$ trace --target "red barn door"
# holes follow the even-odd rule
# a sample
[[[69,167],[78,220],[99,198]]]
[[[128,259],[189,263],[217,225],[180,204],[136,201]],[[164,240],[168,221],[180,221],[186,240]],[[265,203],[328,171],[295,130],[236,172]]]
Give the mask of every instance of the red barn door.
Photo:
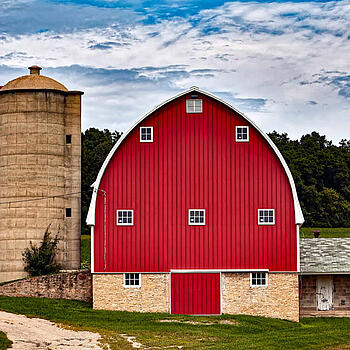
[[[220,290],[220,273],[171,273],[171,314],[190,314],[195,315],[206,314],[204,315],[216,314],[216,315],[221,313],[220,302],[221,295]]]

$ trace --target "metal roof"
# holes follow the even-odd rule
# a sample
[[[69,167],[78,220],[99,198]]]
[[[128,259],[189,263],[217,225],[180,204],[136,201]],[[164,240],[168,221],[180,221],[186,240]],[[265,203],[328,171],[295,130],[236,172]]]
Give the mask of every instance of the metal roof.
[[[301,239],[300,246],[300,266],[302,274],[329,273],[346,273],[350,274],[350,238],[313,238],[311,239]]]

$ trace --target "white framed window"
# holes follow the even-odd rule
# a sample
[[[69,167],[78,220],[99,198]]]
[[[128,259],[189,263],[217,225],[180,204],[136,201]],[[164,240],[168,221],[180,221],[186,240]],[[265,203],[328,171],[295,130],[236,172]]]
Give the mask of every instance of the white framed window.
[[[236,135],[235,140],[236,138],[236,142],[248,142],[249,140],[249,126],[236,126],[235,133]]]
[[[120,226],[131,226],[135,223],[134,222],[133,210],[117,210],[117,225]]]
[[[258,209],[258,225],[274,225],[275,223],[275,210],[273,209]]]
[[[268,285],[268,280],[267,273],[265,272],[253,272],[255,273],[250,273],[250,287],[267,287]]]
[[[187,99],[186,102],[186,113],[202,113],[203,108],[202,107],[202,100],[200,99]]]
[[[140,142],[153,142],[153,127],[140,127]]]
[[[141,274],[139,273],[124,273],[124,284],[123,284],[125,288],[137,288],[141,287]]]
[[[188,224],[191,225],[205,225],[205,209],[189,209],[188,220]]]

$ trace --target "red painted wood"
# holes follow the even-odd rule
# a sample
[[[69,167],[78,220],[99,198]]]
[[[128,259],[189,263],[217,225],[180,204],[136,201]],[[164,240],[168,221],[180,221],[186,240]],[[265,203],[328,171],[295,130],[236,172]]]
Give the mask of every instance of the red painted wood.
[[[185,101],[189,96],[179,97],[156,111],[145,119],[129,134],[116,151],[103,175],[99,188],[107,192],[107,226],[106,239],[107,243],[106,270],[104,264],[103,196],[100,190],[97,198],[95,236],[95,272],[168,272],[172,269],[266,269],[273,271],[297,271],[297,247],[292,192],[285,171],[278,158],[267,142],[255,128],[250,125],[250,139],[248,143],[235,143],[235,126],[249,124],[242,117],[223,104],[207,96],[198,95],[203,99],[203,114],[185,114]],[[276,224],[272,226],[261,226],[257,224],[257,208],[275,208]],[[188,226],[188,212],[190,208],[206,208],[206,226]],[[116,226],[116,209],[134,209],[134,227]],[[139,126],[154,126],[154,143],[139,143]]]
[[[171,314],[189,314],[196,315],[205,314],[209,315],[212,314],[216,315],[221,313],[220,306],[220,273],[171,273]]]

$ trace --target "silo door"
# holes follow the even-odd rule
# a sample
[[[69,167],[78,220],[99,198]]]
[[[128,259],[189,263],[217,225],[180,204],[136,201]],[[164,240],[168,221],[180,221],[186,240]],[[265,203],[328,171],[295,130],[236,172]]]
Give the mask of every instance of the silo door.
[[[331,310],[333,306],[333,280],[332,276],[318,276],[317,281],[317,304],[318,310],[322,311]]]
[[[203,315],[219,315],[221,312],[221,308],[220,273],[173,273],[171,275],[171,314],[178,314]]]

